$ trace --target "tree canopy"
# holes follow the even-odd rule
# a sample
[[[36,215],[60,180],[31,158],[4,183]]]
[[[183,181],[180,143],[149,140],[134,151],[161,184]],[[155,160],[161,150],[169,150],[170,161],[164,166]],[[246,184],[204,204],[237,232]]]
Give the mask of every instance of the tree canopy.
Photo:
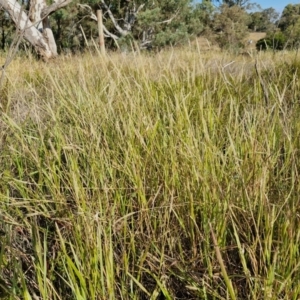
[[[117,0],[108,1],[101,0],[99,1],[91,0],[79,6],[82,14],[88,13],[89,8],[92,19],[96,9],[102,9],[104,16],[105,33],[107,37],[113,39],[111,46],[122,47],[126,47],[133,40],[138,41],[140,48],[146,48],[155,46],[159,47],[167,45],[176,45],[182,43],[192,36],[200,33],[203,29],[201,18],[197,9],[192,5],[192,1],[188,0],[167,0],[153,1],[143,0],[135,1]]]
[[[284,9],[280,19],[276,21],[277,27],[272,29],[274,30],[269,30],[267,37],[263,40],[258,42],[257,48],[258,47],[266,48],[267,47],[278,50],[285,49],[299,48],[300,28],[300,4],[288,4]],[[270,12],[269,16],[275,17],[274,13],[270,10],[268,11]]]
[[[259,11],[252,12],[248,15],[250,15],[250,19],[249,28],[254,31],[260,31],[260,32],[273,30],[279,17],[279,13],[273,8],[272,7]]]
[[[62,51],[69,51],[76,52],[97,44],[98,35],[96,11],[101,8],[103,15],[103,21],[106,46],[111,49],[119,49],[123,51],[134,49],[149,49],[180,45],[204,33],[212,40],[217,42],[222,48],[242,46],[249,30],[258,31],[269,31],[274,29],[278,15],[274,9],[270,8],[254,12],[247,10],[250,5],[255,5],[249,0],[218,0],[221,5],[215,6],[211,0],[204,0],[200,3],[190,0],[60,0],[49,4],[44,0],[31,0],[27,2],[19,0],[0,0],[2,7],[0,18],[0,48],[4,49],[10,45],[16,27],[22,32],[26,41],[24,45],[33,47],[39,55],[49,58],[54,57]],[[295,35],[299,13],[298,5],[289,5],[285,10],[278,24],[282,31],[289,31]],[[18,23],[20,14],[22,22]]]

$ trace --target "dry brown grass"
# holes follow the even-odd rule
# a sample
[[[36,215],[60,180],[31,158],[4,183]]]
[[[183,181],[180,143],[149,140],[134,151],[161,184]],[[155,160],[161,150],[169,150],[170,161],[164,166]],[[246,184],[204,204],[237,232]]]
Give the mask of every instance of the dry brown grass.
[[[264,32],[251,32],[245,41],[245,46],[247,50],[254,50],[256,49],[256,45],[257,41],[265,37],[266,35],[266,33]],[[247,42],[250,40],[252,40],[252,43],[250,44]]]
[[[253,32],[249,33],[249,35],[248,39],[250,39],[254,41],[252,42],[256,42],[260,39],[264,38],[266,35],[266,33],[264,32]]]
[[[216,53],[221,51],[220,47],[214,43],[213,43],[209,37],[204,37],[200,36],[202,37],[197,38],[196,42],[192,44],[197,44],[199,48],[202,52],[212,52]],[[255,45],[257,41],[265,37],[267,33],[263,32],[250,32],[248,36],[246,37],[244,42],[245,48],[246,51],[253,50],[255,50]],[[254,41],[250,44],[248,43],[249,39],[250,40]]]

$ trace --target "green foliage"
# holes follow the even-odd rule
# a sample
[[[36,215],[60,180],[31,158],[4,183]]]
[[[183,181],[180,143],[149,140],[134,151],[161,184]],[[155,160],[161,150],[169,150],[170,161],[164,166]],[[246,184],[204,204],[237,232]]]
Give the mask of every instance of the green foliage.
[[[288,40],[288,44],[290,48],[295,48],[293,47],[299,48],[300,29],[300,14],[299,17],[296,21],[295,19],[295,23],[287,27],[285,31],[284,32],[285,35]]]
[[[254,12],[250,13],[250,16],[251,20],[249,24],[249,29],[253,30],[254,31],[260,31],[264,32],[269,31],[273,31],[275,28],[276,24],[275,24],[278,19],[279,15],[274,8],[268,8],[261,11]]]
[[[283,32],[285,32],[286,31],[288,27],[292,27],[297,23],[300,16],[300,4],[288,4],[284,9],[282,13],[281,17],[279,21],[278,26],[281,30]]]
[[[162,17],[161,8],[159,7],[155,7],[153,8],[145,9],[145,10],[139,13],[138,18],[137,31],[147,30],[149,25],[149,27],[154,27],[156,23],[160,21]]]
[[[284,9],[280,19],[278,23],[278,26],[285,37],[286,41],[286,47],[289,48],[299,48],[300,28],[300,4],[288,4]]]
[[[286,39],[285,35],[281,32],[277,32],[274,34],[270,34],[265,38],[259,40],[256,44],[256,49],[259,50],[265,50],[269,49],[278,50],[282,50],[285,48],[287,40]]]
[[[101,8],[105,16],[104,20],[104,24],[107,30],[116,37],[113,39],[106,38],[106,43],[108,47],[119,47],[123,49],[130,47],[128,41],[137,43],[142,47],[163,47],[167,45],[176,45],[184,43],[190,38],[194,37],[204,30],[201,18],[203,12],[198,8],[201,6],[193,6],[190,0],[170,1],[163,1],[130,1],[106,1],[107,6],[103,5],[99,2],[95,1],[85,1],[93,9],[94,14],[97,9]],[[80,23],[83,27],[88,39],[92,38],[97,39],[97,31],[88,26],[86,17],[88,12],[80,9],[81,19],[78,14],[78,22],[77,27]],[[117,28],[116,23],[121,28],[122,32]],[[94,27],[96,30],[96,23]]]
[[[251,2],[251,0],[218,0],[216,1],[223,5],[228,5],[229,7],[234,6],[238,6],[245,9],[250,9],[253,5],[255,6],[256,4]]]
[[[267,37],[263,39],[258,41],[256,47],[258,49],[270,49],[279,50],[286,49],[299,48],[300,28],[300,4],[288,4],[284,9],[278,24],[279,31],[274,28],[269,30]],[[269,8],[268,12],[271,17],[273,14],[273,20],[276,20],[275,16]],[[257,21],[251,23],[251,27],[253,28],[254,24],[258,24]]]
[[[144,11],[139,14],[137,18],[137,25],[133,31],[135,38],[137,39],[143,35],[143,32],[149,32],[148,39],[153,41],[153,46],[160,47],[168,45],[176,45],[184,43],[190,38],[197,35],[203,30],[203,26],[201,18],[201,13],[198,6],[195,8],[191,5],[189,0],[182,0],[180,1],[158,1],[150,5],[146,6]]]
[[[200,3],[197,3],[195,6],[193,11],[196,16],[197,14],[197,19],[202,23],[204,27],[206,27],[210,26],[212,17],[215,10],[215,9],[212,2],[208,0],[205,0]]]
[[[178,45],[178,43],[183,43],[188,41],[189,36],[187,30],[187,26],[183,24],[174,30],[170,28],[167,29],[156,34],[153,45],[156,46],[160,47],[168,45]]]
[[[212,23],[212,27],[216,34],[216,40],[221,48],[235,49],[241,47],[242,47],[244,40],[248,33],[249,15],[239,6],[234,6],[222,5],[219,12],[215,14]]]
[[[97,34],[97,24],[93,21],[86,17],[77,7],[78,1],[72,1],[65,9],[61,9],[54,12],[50,17],[51,27],[52,28],[59,52],[69,49],[75,52],[83,48],[85,45],[83,34],[80,26],[82,26],[83,32],[85,32],[89,38],[92,36]]]
[[[11,43],[15,33],[15,30],[14,25],[12,21],[9,17],[9,16],[5,11],[1,10],[0,13],[0,48],[3,50],[7,49]]]

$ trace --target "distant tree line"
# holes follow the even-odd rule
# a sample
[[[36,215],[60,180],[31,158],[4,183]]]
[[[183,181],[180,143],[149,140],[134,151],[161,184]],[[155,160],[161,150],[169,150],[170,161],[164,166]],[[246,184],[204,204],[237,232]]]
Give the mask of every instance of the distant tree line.
[[[277,50],[288,49],[292,49],[299,48],[300,44],[300,4],[288,4],[284,9],[280,18],[276,23],[276,30],[269,30],[265,39],[258,41],[257,46],[258,49],[268,49],[266,48]]]
[[[27,31],[21,46],[24,50],[33,48],[42,56],[46,54],[50,57],[65,51],[77,52],[82,51],[97,44],[98,35],[96,17],[96,10],[101,9],[103,13],[103,18],[106,47],[113,50],[128,51],[135,49],[160,49],[164,47],[181,45],[198,36],[203,35],[223,48],[241,48],[249,31],[264,31],[268,33],[266,45],[275,36],[280,37],[282,43],[287,44],[291,47],[297,45],[300,32],[300,4],[286,6],[281,17],[273,8],[262,9],[256,4],[248,0],[220,0],[216,2],[204,0],[200,3],[188,0],[61,0],[56,2],[43,0],[0,0],[1,9],[0,20],[0,48],[4,50],[10,46],[16,33],[24,30],[18,22],[18,11],[13,11],[18,4],[25,23],[38,30]],[[41,11],[35,11],[35,7],[42,7]],[[17,5],[9,6],[15,1]],[[50,36],[51,44],[47,46]]]

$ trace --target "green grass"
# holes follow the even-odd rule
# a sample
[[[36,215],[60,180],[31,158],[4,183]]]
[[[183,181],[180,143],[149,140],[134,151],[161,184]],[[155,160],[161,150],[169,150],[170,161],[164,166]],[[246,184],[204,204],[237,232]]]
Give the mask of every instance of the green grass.
[[[208,54],[192,48],[163,52],[156,55],[111,55],[105,59],[88,54],[81,57],[61,58],[48,64],[17,58],[9,68],[6,82],[1,91],[2,114],[0,121],[0,189],[1,235],[0,260],[0,296],[4,299],[284,299],[300,299],[299,226],[299,211],[300,121],[298,69],[294,53],[258,54],[257,61],[260,77],[256,74],[254,58],[234,57],[226,53]],[[268,98],[262,88],[262,80],[267,89]]]

